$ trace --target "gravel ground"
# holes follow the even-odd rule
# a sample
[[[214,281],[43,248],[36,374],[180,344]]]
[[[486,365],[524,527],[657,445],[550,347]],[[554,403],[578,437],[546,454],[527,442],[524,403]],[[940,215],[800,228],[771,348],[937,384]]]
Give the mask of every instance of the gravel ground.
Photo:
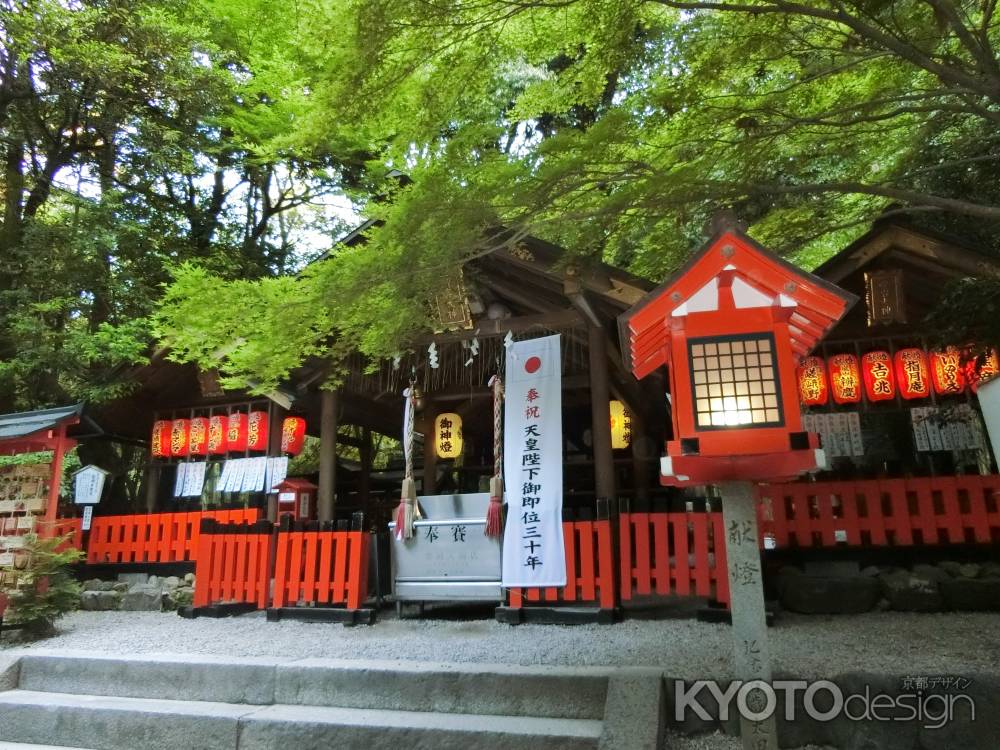
[[[261,613],[226,619],[184,619],[172,613],[78,612],[59,621],[60,634],[32,645],[39,647],[82,649],[119,653],[186,653],[226,655],[388,659],[405,658],[432,661],[580,665],[628,665],[661,666],[670,677],[693,679],[728,678],[732,645],[729,626],[686,619],[630,620],[610,626],[588,625],[571,627],[528,625],[512,627],[487,619],[398,619],[386,613],[374,627],[345,628],[341,625],[284,621],[269,624]],[[935,676],[997,671],[1000,666],[1000,614],[933,614],[871,613],[866,615],[829,617],[784,615],[770,632],[775,671],[803,678],[831,678],[845,671],[867,671],[887,674]],[[5,633],[0,649],[24,646]]]
[[[665,750],[743,750],[739,739],[719,733],[696,736],[687,736],[668,732],[664,746]],[[805,746],[797,750],[827,750],[829,749],[816,746]]]

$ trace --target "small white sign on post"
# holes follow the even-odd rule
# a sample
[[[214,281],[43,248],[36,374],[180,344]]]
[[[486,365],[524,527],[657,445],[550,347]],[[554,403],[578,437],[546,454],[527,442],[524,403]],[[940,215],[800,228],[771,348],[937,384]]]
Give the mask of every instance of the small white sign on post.
[[[91,505],[99,503],[102,496],[106,477],[110,473],[94,465],[89,465],[80,469],[73,475],[74,485],[74,503],[78,505]]]
[[[81,531],[89,531],[91,527],[93,515],[93,505],[88,505],[83,508],[83,513]]]

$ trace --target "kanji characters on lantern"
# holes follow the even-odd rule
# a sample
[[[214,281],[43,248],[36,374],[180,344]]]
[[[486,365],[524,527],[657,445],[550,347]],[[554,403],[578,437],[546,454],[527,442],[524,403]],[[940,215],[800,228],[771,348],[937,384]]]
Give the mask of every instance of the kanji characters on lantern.
[[[628,447],[631,443],[632,417],[630,413],[623,403],[617,400],[610,400],[609,405],[612,449],[623,449]]]
[[[972,391],[976,393],[981,384],[994,378],[1000,373],[1000,358],[994,348],[987,354],[983,354],[970,358],[966,364],[966,379]]]
[[[196,456],[205,456],[208,452],[208,442],[209,420],[204,417],[195,417],[190,420],[189,433],[189,455]]]
[[[453,413],[441,413],[435,418],[434,427],[434,437],[437,456],[442,459],[457,458],[461,456],[463,446],[462,419],[460,415]]]
[[[908,400],[925,398],[929,396],[931,388],[928,362],[926,354],[923,350],[916,348],[906,348],[895,352],[895,366],[898,388],[903,398]]]
[[[227,450],[230,452],[244,452],[247,448],[247,414],[240,412],[235,412],[230,414],[228,418],[226,436]]]
[[[853,354],[838,354],[829,359],[829,367],[830,386],[835,404],[849,404],[858,403],[861,399],[861,381],[857,357]]]
[[[804,405],[809,406],[821,406],[826,404],[828,399],[828,387],[825,363],[820,357],[805,357],[797,369],[800,402]]]
[[[248,416],[247,421],[247,448],[251,451],[266,451],[268,447],[268,414],[264,411],[251,411]]]
[[[939,395],[953,395],[962,393],[965,388],[965,375],[961,366],[961,352],[955,347],[949,347],[943,350],[934,350],[930,356],[930,369],[935,392]]]
[[[865,353],[862,357],[861,362],[862,376],[866,398],[870,402],[875,402],[891,400],[895,398],[896,392],[895,382],[893,374],[891,355],[885,351],[878,350]]]
[[[216,415],[209,418],[208,435],[208,455],[223,455],[227,453],[227,442],[228,420],[226,416],[222,415]]]
[[[171,421],[170,444],[170,455],[173,457],[181,457],[188,455],[189,437],[189,419],[175,419]]]
[[[287,417],[283,420],[282,429],[281,452],[287,454],[294,456],[298,455],[303,449],[306,429],[306,420],[300,417]]]
[[[158,420],[154,422],[151,438],[151,455],[155,458],[168,458],[171,454],[170,448],[171,428],[171,420]]]

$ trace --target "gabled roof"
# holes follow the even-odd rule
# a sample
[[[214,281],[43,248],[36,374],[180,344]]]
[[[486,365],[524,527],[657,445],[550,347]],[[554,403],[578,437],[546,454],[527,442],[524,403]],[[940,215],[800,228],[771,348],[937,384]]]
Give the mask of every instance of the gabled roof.
[[[49,445],[49,431],[60,427],[78,424],[83,411],[83,403],[73,405],[40,410],[0,415],[0,451],[45,450]]]
[[[667,362],[672,321],[691,314],[720,310],[720,295],[732,295],[725,302],[737,310],[764,307],[780,308],[787,311],[793,351],[801,357],[816,344],[856,301],[855,296],[814,275],[805,272],[768,251],[741,232],[727,230],[715,236],[667,282],[651,292],[619,317],[622,349],[635,376],[640,379]]]
[[[949,277],[988,275],[1000,275],[1000,262],[997,258],[986,255],[967,246],[961,239],[911,225],[902,221],[878,220],[870,230],[814,270],[814,274],[834,283],[838,283],[854,272],[860,270],[882,255],[893,253],[902,253],[932,267],[937,272]]]

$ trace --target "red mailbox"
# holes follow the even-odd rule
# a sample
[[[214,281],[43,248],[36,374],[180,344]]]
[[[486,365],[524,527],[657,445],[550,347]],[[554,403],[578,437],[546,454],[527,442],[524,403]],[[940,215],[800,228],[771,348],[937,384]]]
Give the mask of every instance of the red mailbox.
[[[635,377],[642,379],[661,366],[668,366],[673,432],[661,462],[661,482],[666,485],[693,485],[724,481],[783,481],[826,465],[818,436],[802,429],[795,367],[857,299],[852,295],[785,262],[739,232],[729,230],[714,238],[671,280],[652,292],[619,318],[623,345]]]
[[[316,506],[315,499],[318,486],[303,478],[287,478],[273,487],[273,491],[278,492],[277,519],[279,522],[282,516],[290,515],[296,520],[311,520],[316,518]]]

